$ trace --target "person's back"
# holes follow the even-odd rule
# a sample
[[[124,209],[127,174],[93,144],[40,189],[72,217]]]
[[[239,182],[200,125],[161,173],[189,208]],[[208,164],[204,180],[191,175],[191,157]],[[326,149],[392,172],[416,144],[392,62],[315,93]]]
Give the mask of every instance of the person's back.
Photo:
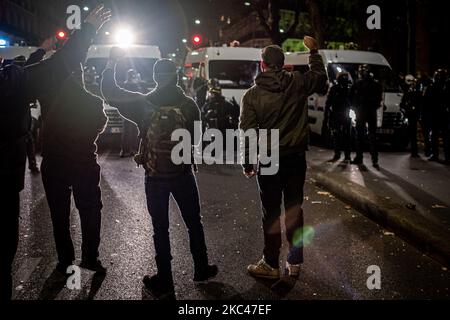
[[[316,92],[325,92],[327,77],[322,58],[318,53],[317,43],[313,38],[305,37],[305,43],[311,50],[310,62],[311,70],[303,75],[297,72],[293,73],[282,70],[285,60],[284,50],[277,46],[270,46],[265,48],[262,53],[262,72],[256,79],[256,84],[246,92],[242,100],[240,127],[244,132],[257,129],[279,130],[279,162],[274,164],[279,170],[275,174],[265,175],[262,170],[257,170],[253,164],[245,162],[250,156],[250,150],[256,147],[243,143],[244,174],[248,179],[257,176],[260,193],[263,215],[264,247],[264,256],[259,262],[248,266],[247,270],[252,276],[270,279],[276,279],[280,277],[279,263],[281,243],[281,205],[284,198],[286,235],[289,243],[290,250],[287,260],[287,267],[290,276],[298,277],[300,266],[303,262],[303,249],[294,243],[294,235],[297,230],[301,230],[304,224],[302,211],[303,191],[306,173],[306,153],[308,142],[308,117],[307,100],[310,95]],[[259,163],[259,168],[266,164]]]
[[[91,162],[96,160],[96,155],[97,147],[95,143],[100,133],[104,130],[107,120],[103,106],[103,101],[99,98],[87,92],[84,88],[81,81],[74,76],[72,76],[65,81],[59,94],[53,100],[43,113],[43,156],[60,159],[69,159],[76,163]]]
[[[380,83],[371,77],[366,77],[359,80],[355,83],[354,88],[355,108],[360,112],[373,112],[379,109],[381,105],[382,95],[382,87]]]
[[[253,107],[256,113],[256,120],[260,129],[278,129],[280,132],[280,155],[302,152],[307,150],[309,128],[308,121],[307,99],[314,91],[324,91],[325,84],[327,79],[326,74],[323,72],[314,77],[308,75],[304,76],[297,72],[291,73],[283,70],[265,72],[259,75],[256,79],[256,85],[249,90],[244,96],[242,103]],[[313,57],[315,63],[323,67],[321,56]],[[248,127],[245,115],[241,120],[241,126],[244,130]],[[308,81],[304,80],[308,77]]]

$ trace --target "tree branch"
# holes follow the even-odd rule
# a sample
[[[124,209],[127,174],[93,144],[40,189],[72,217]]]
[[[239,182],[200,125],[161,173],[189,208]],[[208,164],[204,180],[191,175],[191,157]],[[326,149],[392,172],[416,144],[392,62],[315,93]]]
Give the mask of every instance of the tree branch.
[[[301,9],[300,0],[297,0],[296,3],[295,15],[295,19],[293,23],[290,27],[288,31],[286,33],[286,39],[290,38],[294,36],[298,26],[300,22],[300,17]]]
[[[266,19],[264,15],[263,9],[258,5],[256,5],[256,11],[258,15],[260,22],[261,25],[265,30],[267,32],[268,36],[271,36],[272,31],[268,24]]]

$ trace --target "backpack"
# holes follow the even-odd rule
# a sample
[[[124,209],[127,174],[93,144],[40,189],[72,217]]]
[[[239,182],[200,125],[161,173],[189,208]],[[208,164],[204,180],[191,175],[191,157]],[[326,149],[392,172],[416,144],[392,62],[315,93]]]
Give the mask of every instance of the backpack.
[[[135,160],[138,166],[143,166],[147,173],[152,176],[161,175],[176,175],[185,172],[188,166],[187,164],[175,165],[172,161],[171,157],[172,149],[180,142],[171,140],[172,133],[178,129],[186,129],[186,119],[182,112],[182,106],[160,106],[153,109],[145,118],[143,124],[143,129],[141,135],[141,141],[139,150],[139,154],[135,156]]]

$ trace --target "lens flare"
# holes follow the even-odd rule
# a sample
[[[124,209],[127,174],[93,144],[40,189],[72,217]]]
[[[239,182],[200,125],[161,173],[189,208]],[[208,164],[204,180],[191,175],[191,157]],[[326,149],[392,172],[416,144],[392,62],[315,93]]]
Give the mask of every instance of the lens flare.
[[[294,246],[298,248],[305,247],[311,244],[312,243],[315,236],[315,231],[314,227],[310,226],[306,226],[303,228],[299,229],[294,233],[293,242]]]

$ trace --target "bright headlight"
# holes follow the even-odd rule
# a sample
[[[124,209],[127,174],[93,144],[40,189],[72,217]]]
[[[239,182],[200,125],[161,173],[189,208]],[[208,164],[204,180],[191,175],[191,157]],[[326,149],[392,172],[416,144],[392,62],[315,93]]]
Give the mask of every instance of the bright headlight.
[[[118,30],[115,37],[116,43],[119,46],[123,48],[124,48],[131,46],[134,42],[134,38],[135,40],[134,34],[128,29],[121,29],[119,30]]]

